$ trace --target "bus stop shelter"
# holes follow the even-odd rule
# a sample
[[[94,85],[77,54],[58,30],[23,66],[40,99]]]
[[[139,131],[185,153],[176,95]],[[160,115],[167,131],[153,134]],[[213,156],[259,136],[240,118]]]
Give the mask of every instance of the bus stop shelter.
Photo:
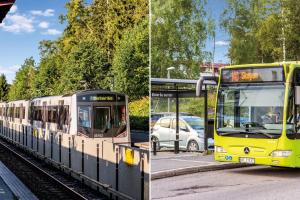
[[[15,0],[0,0],[0,22],[1,24],[3,20],[9,11],[12,6],[15,2]]]
[[[204,150],[206,151],[208,147],[207,143],[208,135],[208,102],[207,104],[208,96],[208,86],[217,86],[218,77],[209,75],[205,76],[201,76],[199,80],[178,79],[156,78],[151,78],[151,98],[175,98],[176,102],[176,130],[175,149],[175,153],[179,153],[179,98],[183,98],[204,97]]]

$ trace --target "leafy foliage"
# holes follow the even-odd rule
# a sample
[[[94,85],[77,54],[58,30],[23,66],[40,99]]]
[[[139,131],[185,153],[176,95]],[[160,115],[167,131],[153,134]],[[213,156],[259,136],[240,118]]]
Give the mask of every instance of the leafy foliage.
[[[27,59],[26,59],[24,63],[16,74],[16,77],[11,87],[10,88],[8,95],[8,99],[11,100],[29,99],[33,96],[34,92],[34,83],[36,70],[35,63],[34,59],[32,57]]]
[[[149,73],[148,62],[149,58],[148,54],[149,50],[148,46],[149,42],[148,31],[148,22],[144,21],[142,24],[126,31],[125,32],[122,39],[119,43],[116,50],[113,62],[113,73],[115,76],[115,88],[117,91],[125,93],[129,95],[131,99],[138,99],[142,96],[148,96],[149,80]]]
[[[149,129],[149,125],[148,127],[149,121],[149,97],[143,97],[142,99],[134,101],[129,103],[130,120],[131,128],[134,129],[143,130],[148,131]]]
[[[227,7],[224,11],[221,24],[228,32],[230,36],[230,46],[228,54],[233,64],[267,62],[284,61],[284,48],[285,50],[286,60],[298,60],[299,56],[300,40],[299,32],[300,28],[300,20],[298,16],[300,13],[300,0],[264,0],[260,1],[254,0],[247,1],[243,0],[227,0]]]
[[[143,97],[142,99],[130,102],[129,105],[129,111],[131,116],[141,116],[148,117],[149,115],[149,97]]]
[[[45,40],[40,42],[40,51],[41,59],[37,65],[32,58],[26,59],[20,70],[17,73],[8,95],[10,100],[31,98],[36,96],[53,95],[57,95],[84,89],[111,89],[130,94],[130,100],[139,99],[148,94],[148,28],[146,23],[148,15],[148,0],[130,0],[126,1],[120,0],[111,1],[95,0],[89,4],[84,0],[71,0],[66,5],[67,11],[66,15],[60,15],[60,21],[66,23],[66,27],[61,37],[53,41]]]
[[[210,54],[204,51],[205,41],[207,39],[208,35],[214,33],[208,28],[214,26],[208,26],[208,19],[204,9],[205,0],[176,0],[178,1],[168,0],[163,1],[157,0],[152,0],[152,24],[151,29],[152,39],[151,54],[152,54],[151,61],[152,77],[166,77],[167,73],[167,68],[171,67],[175,67],[175,69],[172,73],[172,77],[189,78],[198,78],[199,74],[199,66],[202,61],[206,59],[210,59]]]
[[[6,101],[8,97],[9,86],[7,82],[6,78],[4,74],[1,74],[0,77],[0,101]]]

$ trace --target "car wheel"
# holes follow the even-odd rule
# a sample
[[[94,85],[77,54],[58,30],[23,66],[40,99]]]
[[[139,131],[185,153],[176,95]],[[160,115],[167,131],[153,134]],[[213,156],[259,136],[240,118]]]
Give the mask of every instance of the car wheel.
[[[197,142],[193,140],[189,142],[188,145],[187,150],[190,151],[199,151],[199,146]]]
[[[157,137],[153,136],[151,139],[152,143],[151,141],[151,147],[153,151],[154,146],[154,142],[156,142],[156,150],[160,150],[160,146],[159,141]]]

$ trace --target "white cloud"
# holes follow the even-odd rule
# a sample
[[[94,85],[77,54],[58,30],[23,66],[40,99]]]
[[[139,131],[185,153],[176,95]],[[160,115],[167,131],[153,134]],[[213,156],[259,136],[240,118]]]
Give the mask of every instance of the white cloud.
[[[216,43],[216,46],[225,46],[229,45],[229,42],[228,41],[224,41],[220,40],[222,41],[216,41],[215,45]]]
[[[16,13],[17,9],[18,9],[16,5],[13,5],[10,10],[9,13],[13,14]]]
[[[29,12],[33,15],[40,16],[48,17],[53,16],[54,16],[54,14],[55,10],[51,9],[46,9],[45,11],[39,10],[33,10]]]
[[[20,69],[20,66],[16,65],[8,67],[6,67],[0,66],[0,73],[3,74],[1,73],[5,74],[6,77],[9,84],[10,82],[10,85],[13,81],[13,80],[15,77],[16,72]]]
[[[45,21],[41,21],[43,22],[40,22],[38,26],[41,28],[45,29],[49,28],[49,23]]]
[[[43,35],[58,35],[62,33],[62,32],[56,29],[49,29],[45,32],[42,32]]]
[[[33,23],[33,19],[26,16],[17,14],[12,14],[14,15],[8,15],[5,20],[0,26],[1,29],[2,27],[4,31],[15,33],[26,32],[28,33],[33,32],[35,31]]]

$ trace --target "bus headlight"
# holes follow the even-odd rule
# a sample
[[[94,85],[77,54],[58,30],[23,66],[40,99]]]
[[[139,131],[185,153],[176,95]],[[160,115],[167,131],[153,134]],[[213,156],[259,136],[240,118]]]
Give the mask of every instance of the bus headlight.
[[[221,146],[215,146],[215,152],[220,153],[227,153],[225,149]]]
[[[276,150],[272,152],[271,155],[273,157],[287,157],[291,155],[292,151],[288,150]]]

